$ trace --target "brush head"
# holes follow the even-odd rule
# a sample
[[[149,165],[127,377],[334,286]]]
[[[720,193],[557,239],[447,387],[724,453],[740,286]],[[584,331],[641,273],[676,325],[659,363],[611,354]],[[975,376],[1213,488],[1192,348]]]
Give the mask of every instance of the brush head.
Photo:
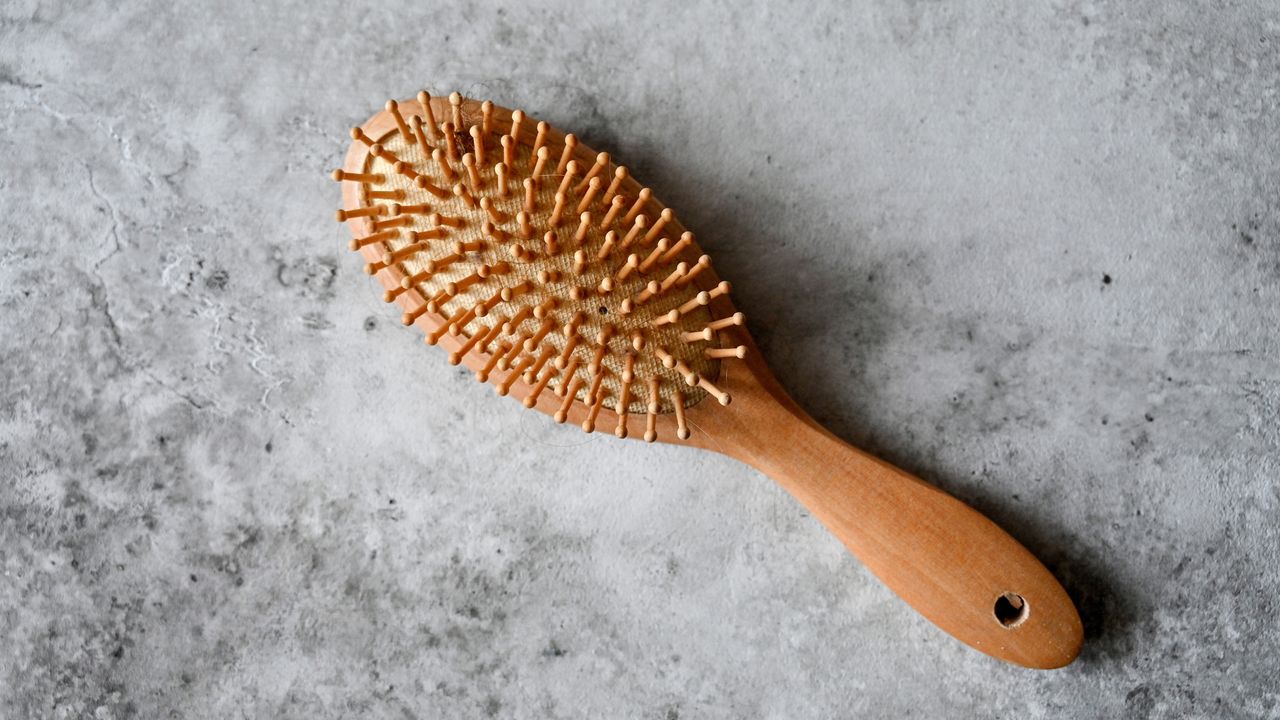
[[[404,324],[419,326],[428,344],[445,346],[450,362],[472,368],[478,378],[563,422],[573,419],[589,432],[610,426],[619,437],[641,436],[648,440],[686,440],[692,435],[684,410],[704,402],[728,404],[731,398],[715,384],[730,363],[746,356],[744,320],[728,300],[729,284],[718,280],[706,256],[675,214],[604,152],[598,153],[546,123],[533,121],[523,113],[453,95],[443,100],[421,92],[416,100],[388,101],[384,110],[350,133],[353,140],[343,167],[331,175],[343,185],[343,207],[336,216],[352,230],[351,248],[363,256],[366,271],[382,282],[384,300],[401,306]]]

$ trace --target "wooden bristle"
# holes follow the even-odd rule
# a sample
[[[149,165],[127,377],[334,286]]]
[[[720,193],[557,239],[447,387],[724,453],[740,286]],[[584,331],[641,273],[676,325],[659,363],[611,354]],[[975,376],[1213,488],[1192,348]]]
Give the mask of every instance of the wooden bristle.
[[[430,96],[425,90],[418,92],[417,99],[423,111],[424,124],[429,138],[434,143],[439,137],[437,129],[438,125],[433,113],[433,111],[430,101]]]
[[[408,144],[416,144],[417,141],[415,136],[411,134],[403,116],[400,112],[398,104],[394,99],[389,99],[385,104],[386,109],[391,115],[400,133]]]

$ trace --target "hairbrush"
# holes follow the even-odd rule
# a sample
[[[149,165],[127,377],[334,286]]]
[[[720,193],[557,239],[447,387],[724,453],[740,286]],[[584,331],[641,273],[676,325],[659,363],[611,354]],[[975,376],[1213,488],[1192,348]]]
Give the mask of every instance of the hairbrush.
[[[986,517],[934,487],[845,443],[817,424],[789,398],[767,367],[710,260],[673,212],[606,152],[596,152],[571,135],[523,113],[453,94],[443,99],[421,91],[415,100],[393,101],[356,129],[342,168],[333,172],[343,191],[337,219],[348,224],[366,272],[379,280],[385,302],[398,304],[405,325],[415,325],[456,364],[531,408],[589,431],[694,446],[734,457],[781,483],[882,581],[928,620],[961,641],[996,658],[1033,668],[1057,668],[1072,662],[1082,645],[1082,623],[1065,590],[1031,553]]]

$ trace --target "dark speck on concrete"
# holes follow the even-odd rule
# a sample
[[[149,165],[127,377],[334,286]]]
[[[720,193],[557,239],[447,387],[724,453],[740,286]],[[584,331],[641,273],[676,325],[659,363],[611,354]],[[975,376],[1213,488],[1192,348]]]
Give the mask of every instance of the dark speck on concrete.
[[[1110,285],[1113,280],[1110,274],[1103,274],[1102,281],[1104,285]]]

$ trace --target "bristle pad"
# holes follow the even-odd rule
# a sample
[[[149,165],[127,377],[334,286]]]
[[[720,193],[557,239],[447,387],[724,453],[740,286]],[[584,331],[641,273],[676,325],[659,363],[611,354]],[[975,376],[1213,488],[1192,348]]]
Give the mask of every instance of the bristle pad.
[[[576,175],[563,183],[564,174],[544,174],[535,178],[532,211],[525,182],[538,160],[531,151],[535,122],[523,121],[516,150],[505,157],[502,136],[510,131],[510,120],[494,118],[478,149],[470,129],[482,123],[478,104],[463,105],[464,127],[423,147],[422,136],[393,129],[377,141],[363,171],[386,178],[381,184],[364,184],[361,196],[365,205],[381,202],[369,192],[396,190],[403,192],[402,206],[415,208],[396,237],[380,241],[392,264],[376,270],[414,279],[411,289],[433,304],[438,317],[457,321],[455,329],[463,341],[488,335],[495,324],[516,318],[517,324],[497,336],[511,343],[527,338],[528,349],[513,348],[513,366],[550,348],[560,364],[547,369],[555,375],[543,384],[560,395],[573,379],[554,367],[564,365],[580,379],[577,401],[618,411],[618,398],[627,398],[626,413],[642,414],[651,409],[649,377],[659,378],[658,413],[674,412],[676,401],[689,408],[709,396],[705,386],[718,379],[722,355],[706,351],[737,343],[714,332],[695,338],[691,332],[711,326],[716,319],[697,299],[700,292],[715,289],[704,277],[688,283],[665,282],[681,264],[693,269],[703,254],[671,213],[610,162],[575,148]],[[564,142],[548,139],[544,173],[553,173],[563,158]],[[611,199],[621,196],[633,218],[628,221],[620,211],[607,223]],[[500,195],[497,162],[515,160],[505,168],[507,193]],[[566,326],[573,327],[580,338],[566,356]],[[430,151],[447,148],[451,138],[457,160]],[[598,257],[611,230],[614,245],[601,261]],[[469,342],[466,352],[483,352],[488,342]],[[415,102],[400,105],[406,116],[418,111]],[[451,114],[438,103],[433,115],[446,118]],[[675,309],[682,309],[676,322],[663,322]],[[583,177],[601,162],[605,163],[586,183]],[[661,293],[648,292],[657,282],[665,286]],[[431,335],[437,339],[450,330],[442,327]],[[621,247],[628,234],[634,238],[628,248]],[[659,251],[680,244],[675,254]],[[627,354],[635,355],[628,374]],[[436,159],[450,162],[447,171]],[[657,223],[663,232],[648,232]]]

